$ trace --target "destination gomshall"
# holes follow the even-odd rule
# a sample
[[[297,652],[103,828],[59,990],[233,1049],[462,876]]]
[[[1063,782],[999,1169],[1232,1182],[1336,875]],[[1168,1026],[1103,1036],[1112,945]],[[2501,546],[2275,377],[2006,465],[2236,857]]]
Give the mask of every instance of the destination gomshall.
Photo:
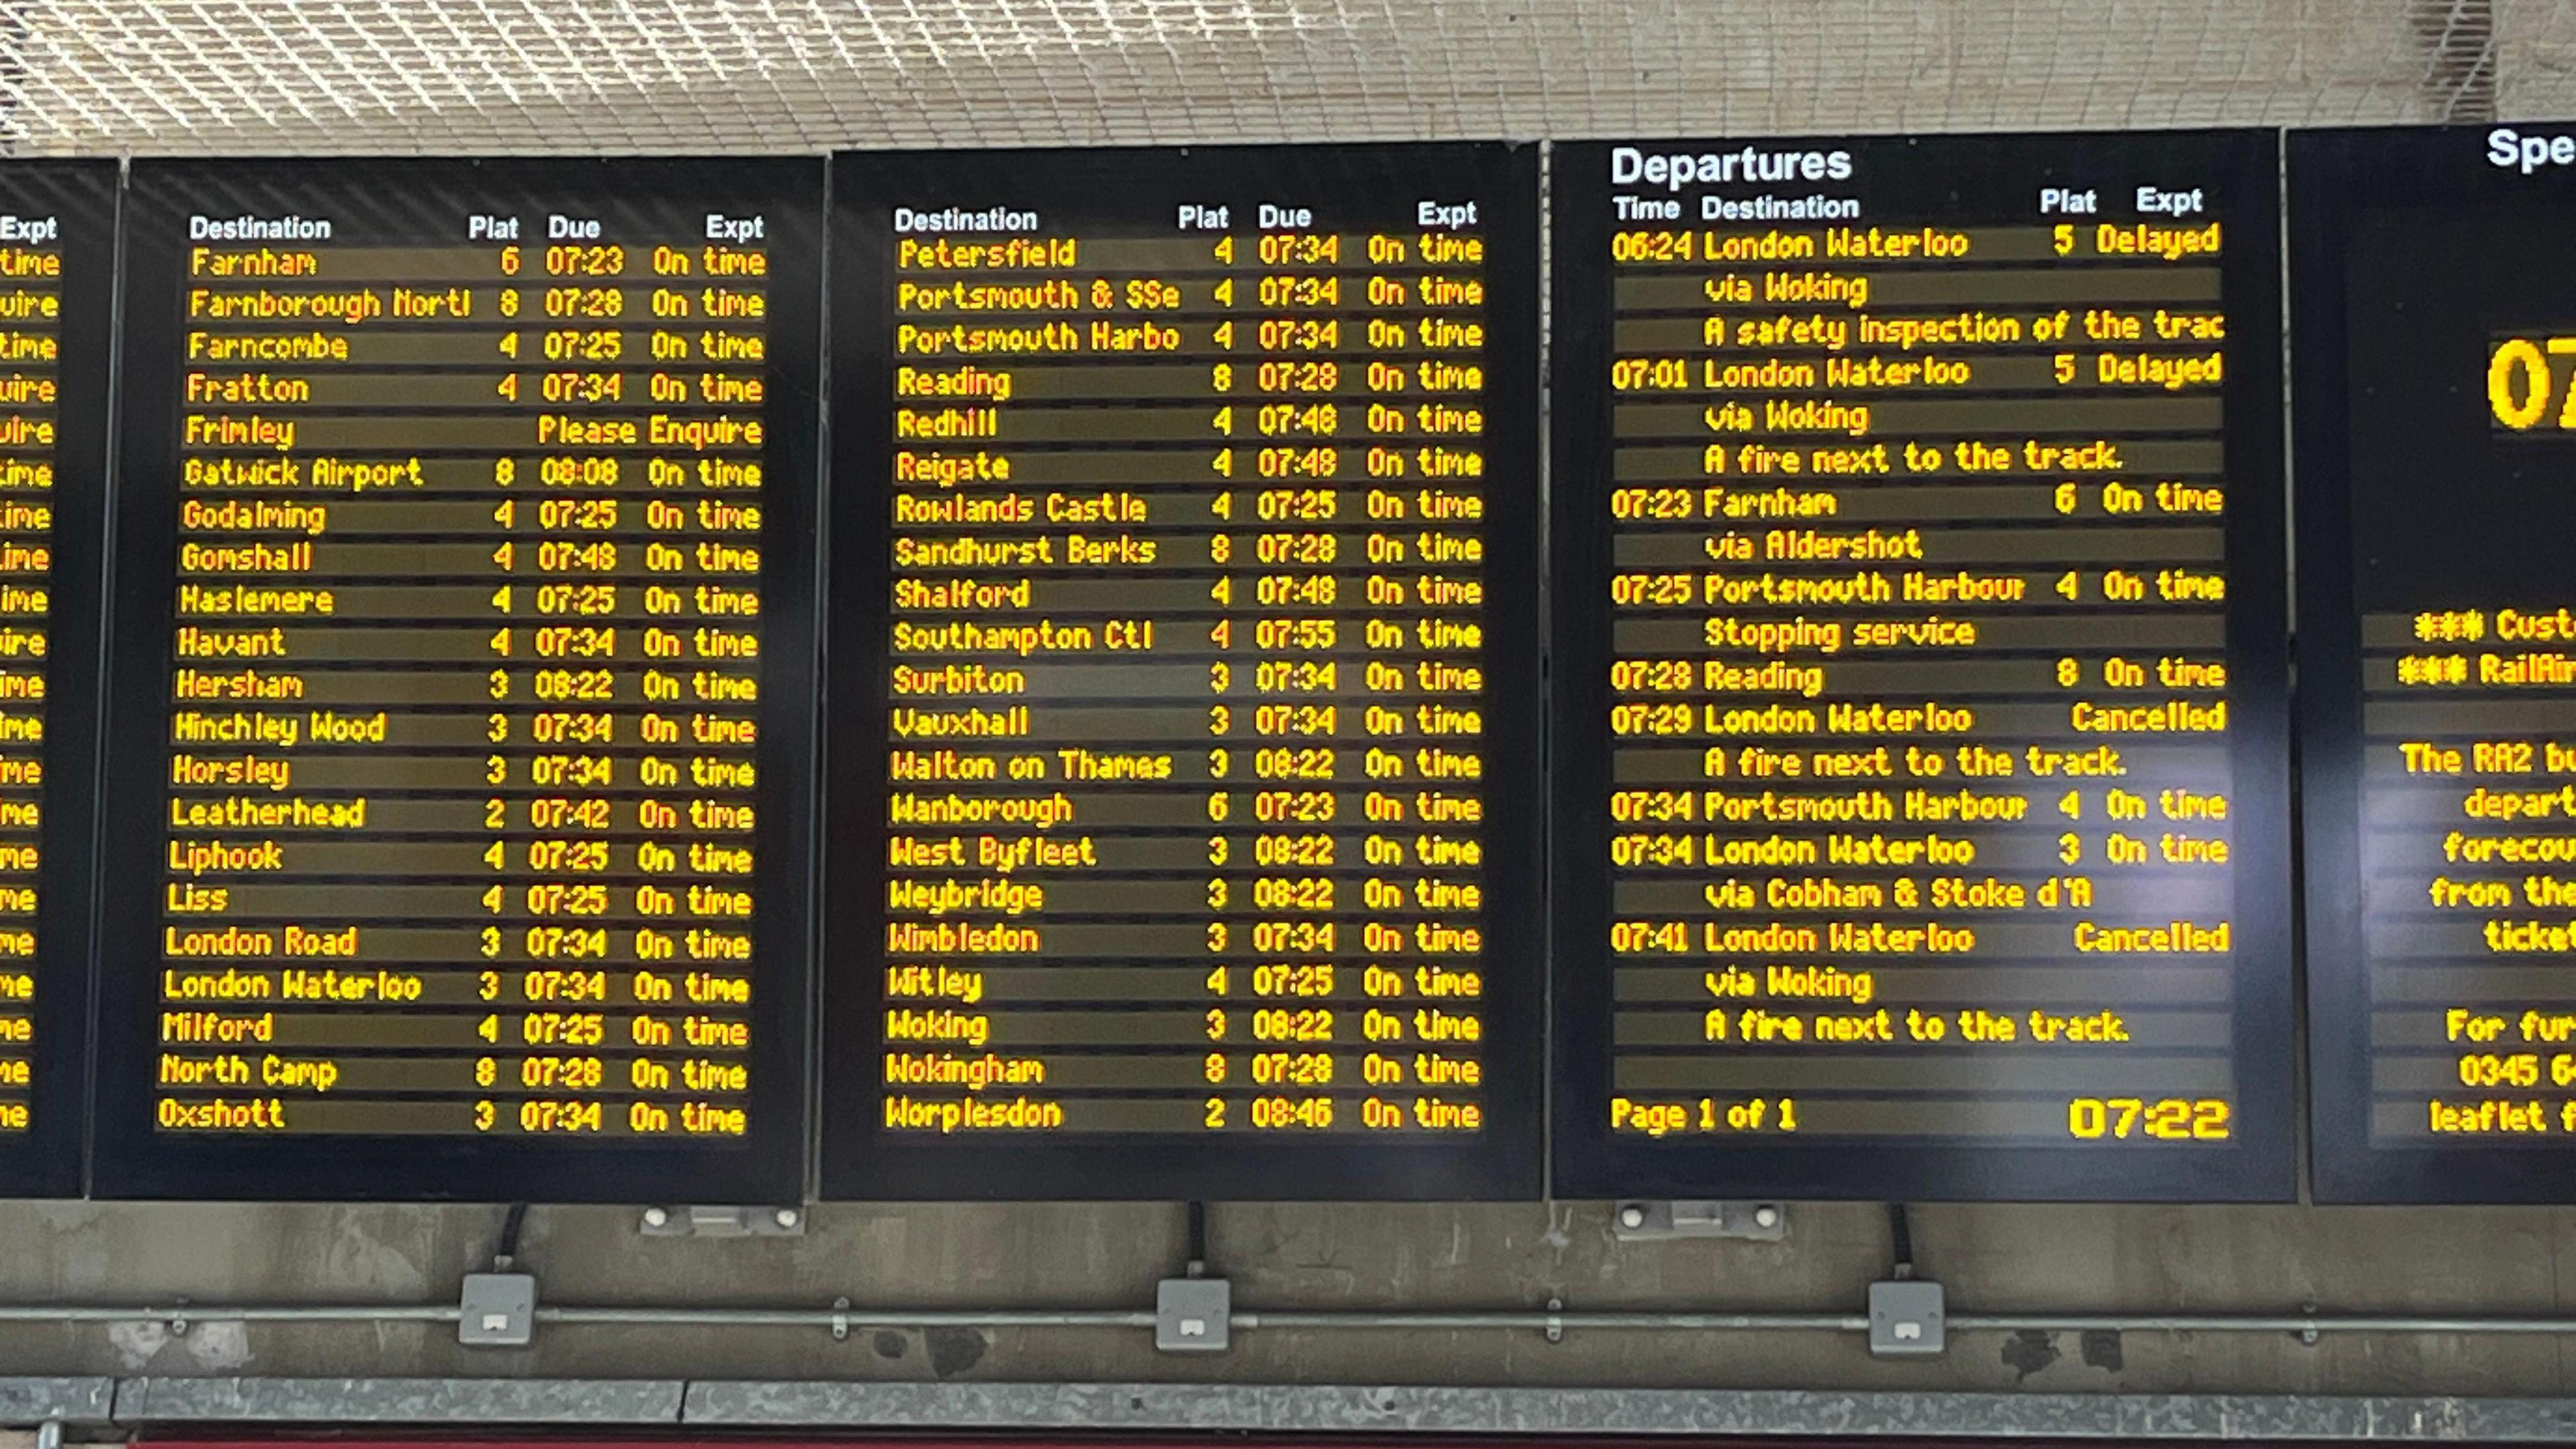
[[[883,572],[834,581],[872,604],[838,613],[885,654],[866,692],[836,689],[834,727],[853,765],[831,869],[844,926],[831,931],[833,1153],[863,1194],[1132,1196],[1244,1184],[1261,1196],[1475,1196],[1490,1193],[1531,1068],[1516,1046],[1534,1003],[1521,976],[1493,969],[1525,840],[1497,838],[1529,756],[1527,626],[1513,622],[1530,531],[1524,326],[1532,310],[1515,166],[1498,150],[1144,154],[1073,159],[1078,192],[1014,159],[945,157],[936,172],[893,166],[861,191],[870,270],[839,282],[871,299],[848,355],[889,358],[841,396],[840,428],[872,442],[843,473],[842,516],[871,521],[864,547]]]
[[[456,1188],[421,1171],[441,1153],[516,1197],[580,1196],[707,1171],[756,1176],[795,1096],[796,1050],[771,1047],[772,997],[802,990],[773,963],[771,896],[801,868],[774,856],[773,691],[785,671],[791,713],[807,663],[775,649],[776,492],[800,480],[776,441],[812,427],[781,361],[811,305],[809,236],[817,198],[697,165],[459,168],[425,162],[409,181],[302,175],[243,206],[214,169],[185,173],[134,224],[155,229],[134,285],[178,320],[154,372],[179,445],[151,505],[170,576],[147,749],[157,768],[149,972],[125,997],[152,1026],[149,1058],[123,1063],[146,1113],[132,1173],[224,1177],[223,1162],[390,1163],[371,1193],[441,1195]]]
[[[2249,1091],[2247,1022],[2272,1016],[2286,959],[2242,922],[2248,880],[2275,880],[2278,856],[2248,862],[2247,811],[2278,813],[2277,677],[2238,644],[2279,573],[2261,470],[2240,476],[2238,437],[2276,422],[2232,389],[2271,324],[2268,254],[2266,193],[2244,137],[2173,143],[2012,137],[1610,145],[1560,153],[1559,400],[1559,626],[1561,851],[1560,936],[1560,1190],[2078,1197],[2111,1182],[2166,1196],[2176,1161],[2214,1196],[2241,1196],[2288,1165],[2244,1150],[2249,1111],[2277,1119],[2268,1082]]]

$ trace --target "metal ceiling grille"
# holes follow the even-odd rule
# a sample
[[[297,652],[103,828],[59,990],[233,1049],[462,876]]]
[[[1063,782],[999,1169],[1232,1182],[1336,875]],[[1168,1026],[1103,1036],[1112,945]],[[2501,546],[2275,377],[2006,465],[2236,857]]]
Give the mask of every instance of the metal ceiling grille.
[[[2075,128],[2417,121],[2576,114],[2576,0],[0,0],[0,148],[19,154],[783,151],[831,148],[1929,129]]]

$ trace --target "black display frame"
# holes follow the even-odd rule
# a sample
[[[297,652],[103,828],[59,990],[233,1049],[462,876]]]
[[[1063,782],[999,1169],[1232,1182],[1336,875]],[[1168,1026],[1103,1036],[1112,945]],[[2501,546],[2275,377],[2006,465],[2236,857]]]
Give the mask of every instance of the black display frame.
[[[1658,1143],[1614,1139],[1607,1124],[1611,1059],[1608,820],[1609,519],[1582,481],[1606,475],[1613,454],[1608,377],[1612,343],[1608,142],[1557,146],[1553,154],[1552,621],[1551,774],[1554,940],[1553,1182],[1560,1196],[1732,1196],[1915,1201],[2290,1201],[2297,1192],[2295,1026],[2285,495],[2282,452],[2278,131],[2200,131],[1923,136],[1760,136],[1637,143],[1651,152],[1850,151],[1856,180],[1792,183],[1803,190],[1868,197],[1873,223],[1962,223],[1991,217],[2043,185],[2088,186],[2112,169],[2131,179],[2170,159],[2173,183],[2222,187],[2214,213],[2229,230],[2221,263],[2226,312],[2225,451],[2233,857],[2245,862],[2235,878],[2237,1135],[2227,1148],[2048,1148],[1850,1138],[1791,1144],[1774,1135]]]
[[[2319,1204],[2504,1204],[2576,1202],[2576,1148],[2514,1148],[2490,1141],[2450,1147],[2374,1147],[2368,1131],[2373,1078],[2368,960],[2364,950],[2361,853],[2362,648],[2356,554],[2358,524],[2350,477],[2356,377],[2348,315],[2349,242],[2375,215],[2442,212],[2445,225],[2460,226],[2471,213],[2537,204],[2576,215],[2576,169],[2561,161],[2534,169],[2495,164],[2487,151],[2494,138],[2517,127],[2473,126],[2347,128],[2290,132],[2286,141],[2295,507],[2297,520],[2300,812],[2307,963],[2309,1130],[2312,1195]],[[2576,124],[2520,126],[2545,136],[2576,135]]]
[[[111,420],[120,175],[115,161],[28,161],[0,163],[0,213],[56,216],[61,220],[56,425],[54,486],[44,500],[53,510],[48,608],[42,810],[35,924],[38,937],[30,1130],[0,1140],[0,1199],[78,1197],[84,1189],[93,974],[95,968],[94,909],[101,608],[107,574],[105,539],[111,487],[108,436]]]
[[[824,784],[833,801],[823,846],[825,890],[821,1009],[821,1196],[838,1200],[1513,1200],[1537,1197],[1541,1178],[1546,968],[1540,461],[1539,156],[1534,144],[1470,143],[837,154],[833,160],[831,537],[825,656]],[[1474,196],[1487,212],[1486,493],[1489,582],[1484,801],[1489,812],[1484,1006],[1487,1127],[1472,1144],[1408,1137],[1399,1144],[1092,1135],[1066,1140],[917,1141],[879,1131],[883,929],[887,874],[884,841],[890,559],[881,483],[891,472],[892,205],[974,210],[999,204],[1117,221],[1166,213],[1181,202],[1294,203],[1302,195],[1370,195],[1384,196],[1390,229],[1413,229],[1393,215],[1417,196]]]
[[[471,206],[533,214],[552,205],[683,218],[713,205],[769,216],[770,432],[762,495],[762,673],[755,876],[752,1128],[739,1143],[566,1144],[538,1140],[387,1135],[159,1138],[152,1121],[156,994],[135,963],[157,961],[157,911],[104,912],[97,994],[93,1190],[98,1198],[513,1202],[802,1201],[807,1178],[812,941],[814,668],[825,161],[810,158],[464,158],[134,162],[127,186],[115,553],[119,594],[107,624],[114,647],[107,732],[112,758],[158,760],[166,749],[177,534],[178,388],[185,216],[299,212],[361,221],[387,235],[408,216],[420,218],[420,236],[438,236]],[[109,831],[101,857],[108,880],[160,881],[159,828]],[[165,784],[150,770],[120,770],[105,781],[106,820],[157,821]]]

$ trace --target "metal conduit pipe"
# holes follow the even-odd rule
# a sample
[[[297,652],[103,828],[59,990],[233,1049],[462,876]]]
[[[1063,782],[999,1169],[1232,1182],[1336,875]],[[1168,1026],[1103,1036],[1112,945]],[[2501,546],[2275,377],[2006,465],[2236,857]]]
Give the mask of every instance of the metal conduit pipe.
[[[463,1314],[457,1305],[194,1305],[0,1304],[0,1323],[93,1323],[152,1322],[170,1324],[213,1322],[287,1322],[456,1323]]]
[[[1520,1310],[1486,1311],[1244,1311],[1231,1314],[1231,1326],[1245,1331],[1276,1330],[1864,1332],[1869,1320],[1858,1313]],[[1151,1329],[1157,1316],[1151,1311],[1110,1309],[1016,1310],[909,1309],[856,1306],[805,1308],[539,1305],[536,1321],[567,1326],[869,1328],[900,1327]],[[2487,1317],[2454,1315],[1953,1313],[1947,1320],[1951,1332],[2332,1333],[2503,1335],[2576,1335],[2576,1317]],[[462,1311],[453,1305],[0,1304],[0,1323],[456,1323]]]
[[[1155,1312],[1126,1310],[887,1310],[856,1307],[815,1309],[603,1307],[546,1306],[541,1303],[535,1313],[536,1322],[586,1325],[862,1328],[898,1327],[1029,1328],[1118,1328],[1152,1330],[1156,1321]]]
[[[1803,1331],[1866,1332],[1869,1320],[1863,1314],[1777,1312],[1728,1313],[1516,1310],[1499,1312],[1246,1311],[1231,1314],[1231,1325],[1240,1329],[1391,1329],[1458,1330],[1508,1329],[1551,1330]]]
[[[2142,1314],[2136,1315],[1950,1314],[1946,1323],[1952,1332],[1991,1331],[2184,1333],[2188,1332],[2389,1333],[2532,1335],[2576,1334],[2576,1319],[2560,1318],[2387,1315],[2233,1315],[2221,1316]]]

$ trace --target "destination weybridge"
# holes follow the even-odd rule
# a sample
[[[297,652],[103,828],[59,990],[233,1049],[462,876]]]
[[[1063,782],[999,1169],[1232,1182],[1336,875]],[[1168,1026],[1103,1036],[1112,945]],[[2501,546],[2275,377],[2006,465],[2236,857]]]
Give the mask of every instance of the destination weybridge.
[[[889,910],[918,912],[934,917],[967,911],[991,911],[1014,917],[1045,908],[1046,888],[1041,884],[993,878],[961,880],[952,877],[934,880],[894,879],[886,884],[886,903]]]

